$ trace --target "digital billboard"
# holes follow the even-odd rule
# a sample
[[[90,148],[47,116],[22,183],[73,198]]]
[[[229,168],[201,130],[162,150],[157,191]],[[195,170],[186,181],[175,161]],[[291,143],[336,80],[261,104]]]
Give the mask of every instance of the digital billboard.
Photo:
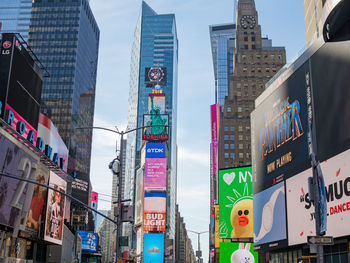
[[[144,128],[143,129],[143,138],[144,140],[153,141],[163,141],[168,139],[169,131],[169,115],[163,114],[145,114],[143,117]]]
[[[147,212],[151,212],[166,213],[166,192],[145,192],[144,195],[144,213]]]
[[[34,185],[29,185],[25,182],[0,175],[0,223],[6,226],[15,227],[16,222],[25,222],[26,212],[28,212],[31,204],[30,202],[33,192],[29,193],[28,194],[30,186],[34,191]],[[17,142],[14,138],[1,129],[0,130],[0,172],[3,173],[27,179],[35,180],[37,173],[37,164],[39,160],[31,151],[21,144]]]
[[[76,176],[75,180],[71,183],[72,192],[72,196],[76,198],[82,202],[88,205],[89,203],[89,187],[90,189],[89,182],[89,175],[85,173],[77,171],[76,172]]]
[[[165,114],[165,94],[161,93],[151,93],[153,94],[149,94],[148,110],[149,114]]]
[[[220,245],[220,263],[258,263],[258,252],[254,252],[254,244],[252,243],[247,243],[225,242],[221,242]]]
[[[58,192],[48,189],[48,197],[46,213],[45,231],[44,236],[44,240],[60,245],[62,245],[62,241],[63,225],[65,209],[65,196]],[[52,187],[56,190],[66,193],[66,189],[67,185],[66,181],[62,179],[54,173],[50,171],[50,175],[49,184]]]
[[[165,144],[163,143],[146,143],[146,149],[145,158],[164,158],[165,156]]]
[[[144,190],[149,191],[153,190],[154,191],[164,191],[166,190],[167,178],[167,159],[165,158],[146,158],[145,163],[144,189]]]
[[[82,239],[82,250],[85,251],[93,252],[97,252],[98,248],[98,234],[93,232],[89,231],[78,230],[77,232],[78,232]]]
[[[156,85],[160,85],[163,86],[167,84],[167,72],[166,68],[162,67],[146,67],[145,70],[145,82],[146,86],[148,86],[152,87]]]
[[[247,167],[243,167],[219,170],[218,178],[219,194],[219,235],[221,239],[230,238],[253,238],[253,203],[252,184],[253,180],[251,166]]]
[[[328,220],[326,236],[332,236],[335,238],[350,235],[350,227],[344,222],[350,222],[350,150],[348,150],[321,163],[321,169],[324,177],[328,211],[327,222]],[[307,243],[307,236],[312,236],[316,235],[314,214],[315,212],[313,203],[310,200],[308,189],[308,177],[312,177],[312,170],[309,169],[291,178],[286,181],[287,198],[288,232],[288,241],[289,245],[294,245]]]
[[[215,224],[215,248],[219,248],[221,240],[219,234],[219,205],[215,205],[215,212],[214,216]]]
[[[161,213],[155,212],[146,212],[144,213],[143,222],[143,230],[147,232],[156,232],[154,231],[160,232],[164,232],[166,228],[166,214],[165,212]]]
[[[253,174],[257,177],[253,187],[254,194],[259,192],[299,172],[304,170],[310,166],[308,144],[308,121],[307,94],[306,75],[309,74],[307,62],[300,67],[285,81],[281,84],[259,103],[251,115],[252,137],[252,165]]]
[[[212,165],[212,190],[213,200],[210,200],[216,202],[218,197],[217,196],[217,186],[218,164],[218,147],[219,125],[219,106],[218,104],[215,104],[211,105],[211,155],[212,161],[211,159]]]
[[[145,263],[163,263],[164,261],[164,234],[152,233],[145,233],[144,236],[144,241],[143,262]]]

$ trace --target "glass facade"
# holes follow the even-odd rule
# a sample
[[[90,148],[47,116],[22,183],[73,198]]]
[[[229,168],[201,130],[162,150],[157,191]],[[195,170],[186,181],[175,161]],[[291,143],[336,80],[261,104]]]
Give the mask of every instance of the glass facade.
[[[84,0],[34,0],[33,5],[28,43],[50,74],[50,78],[44,79],[42,95],[42,112],[50,117],[58,128],[63,140],[69,148],[69,171],[75,170],[89,175],[90,167],[92,130],[75,130],[76,127],[93,126],[96,80],[99,40],[99,29],[90,8],[88,1]]]
[[[32,5],[32,0],[0,0],[0,32],[5,33],[20,33],[23,38],[27,41],[28,37],[29,28],[30,20]]]
[[[177,75],[178,53],[178,43],[176,29],[175,18],[174,14],[159,15],[144,2],[143,2],[140,16],[135,31],[131,62],[130,86],[129,97],[128,128],[130,129],[143,126],[143,115],[148,112],[148,98],[150,93],[152,93],[152,88],[145,85],[145,69],[149,67],[159,67],[166,68],[167,80],[166,84],[161,88],[165,96],[165,113],[169,115],[170,136],[168,142],[168,176],[168,184],[167,225],[168,223],[167,238],[175,239],[175,220],[177,172],[176,167],[176,154],[177,106]],[[127,140],[127,160],[125,198],[133,198],[134,194],[135,171],[140,167],[142,133],[140,129],[137,132],[129,133]]]

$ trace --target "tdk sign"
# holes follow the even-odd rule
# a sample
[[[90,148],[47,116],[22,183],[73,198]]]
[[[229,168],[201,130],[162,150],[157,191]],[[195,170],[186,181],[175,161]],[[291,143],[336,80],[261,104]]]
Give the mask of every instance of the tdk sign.
[[[163,143],[147,143],[146,146],[146,158],[164,158],[165,156],[165,144]]]

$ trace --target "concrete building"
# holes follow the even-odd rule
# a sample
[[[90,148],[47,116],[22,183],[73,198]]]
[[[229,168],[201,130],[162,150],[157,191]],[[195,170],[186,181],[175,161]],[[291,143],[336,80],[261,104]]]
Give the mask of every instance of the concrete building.
[[[323,8],[326,2],[326,0],[304,0],[304,10],[305,22],[306,40],[306,44],[308,48],[320,35],[322,35],[322,30],[320,22],[321,17]]]
[[[115,239],[116,235],[115,228],[116,228],[115,224],[111,223],[109,220],[103,219],[101,224],[97,232],[99,234],[100,240],[100,244],[102,257],[101,262],[103,263],[107,263],[112,262],[113,255],[115,252]],[[108,211],[108,217],[113,218],[114,216],[112,211]]]

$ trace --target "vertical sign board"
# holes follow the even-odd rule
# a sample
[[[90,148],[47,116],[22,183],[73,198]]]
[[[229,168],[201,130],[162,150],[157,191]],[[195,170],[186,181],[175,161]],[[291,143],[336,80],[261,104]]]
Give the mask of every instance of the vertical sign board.
[[[135,203],[135,218],[134,225],[137,226],[142,225],[143,219],[143,169],[141,168],[139,168],[136,173],[136,184]]]
[[[165,158],[146,158],[145,165],[144,191],[164,191],[166,190],[167,178],[167,159]]]
[[[48,198],[46,214],[45,231],[44,236],[44,240],[55,244],[62,245],[62,240],[63,226],[65,207],[65,196],[64,196],[58,192],[49,189],[48,194]],[[55,189],[65,193],[67,185],[66,181],[62,179],[54,173],[50,171],[50,176],[49,185]]]
[[[217,189],[217,185],[218,165],[218,144],[219,124],[219,108],[218,104],[214,104],[212,105],[211,106],[211,137],[212,143],[211,141],[212,154],[211,152],[212,160],[212,170],[213,182],[212,186],[214,191],[214,203],[217,203],[217,193],[218,193]]]
[[[221,240],[222,241],[219,237],[219,205],[215,205],[215,248],[219,248],[220,244]]]
[[[221,242],[220,245],[220,263],[258,263],[258,252],[254,252],[254,244],[252,243],[243,243],[225,242]]]
[[[163,263],[164,261],[164,234],[149,233],[149,234],[145,233],[144,236],[144,244],[143,263]]]
[[[253,238],[253,202],[252,185],[253,179],[252,177],[251,166],[245,167],[219,170],[218,180],[219,188],[219,226],[220,230],[219,235],[220,239],[231,238]]]
[[[144,192],[144,218],[143,223],[144,231],[165,231],[166,223],[166,192]]]

